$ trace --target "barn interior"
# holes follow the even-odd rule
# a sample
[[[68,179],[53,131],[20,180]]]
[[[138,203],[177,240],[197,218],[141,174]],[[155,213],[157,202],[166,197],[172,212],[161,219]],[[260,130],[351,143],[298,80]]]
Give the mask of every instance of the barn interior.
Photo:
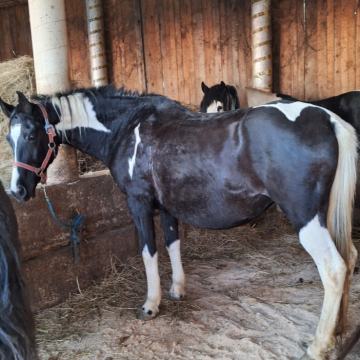
[[[301,246],[296,234],[282,213],[273,207],[262,217],[247,225],[226,231],[206,231],[182,225],[183,253],[188,285],[187,297],[178,303],[164,298],[160,316],[148,323],[137,318],[137,310],[145,297],[146,281],[141,258],[138,253],[137,236],[123,196],[103,165],[88,156],[65,149],[51,171],[46,191],[60,219],[70,221],[77,213],[86,216],[80,235],[80,244],[75,250],[69,246],[69,231],[58,226],[49,212],[43,187],[38,188],[36,198],[25,204],[13,202],[18,220],[22,251],[22,264],[32,306],[37,315],[37,338],[42,359],[245,359],[294,359],[302,356],[314,333],[321,309],[323,290],[316,266]],[[212,85],[223,81],[236,87],[242,108],[250,104],[249,89],[255,87],[267,93],[284,93],[303,100],[317,100],[360,88],[360,25],[358,0],[195,0],[0,0],[0,97],[10,102],[16,102],[15,90],[23,90],[27,95],[111,83],[141,92],[163,94],[197,111],[202,95],[201,82]],[[360,277],[357,264],[351,291],[350,324],[345,337],[338,338],[333,358],[359,359],[360,348],[355,341],[360,335]],[[9,185],[13,156],[5,140],[7,121],[0,114],[0,178],[5,185]],[[263,15],[269,21],[261,26],[267,37],[263,56],[254,59],[256,52],[254,20]],[[160,263],[164,296],[171,277],[169,263],[164,250]],[[355,208],[354,244],[360,252],[359,219]],[[56,40],[56,55],[51,55],[44,47],[48,37]],[[266,10],[258,16],[252,12],[255,4],[263,2]],[[157,223],[158,247],[163,249],[161,232]],[[256,64],[262,61],[266,64],[255,77]]]

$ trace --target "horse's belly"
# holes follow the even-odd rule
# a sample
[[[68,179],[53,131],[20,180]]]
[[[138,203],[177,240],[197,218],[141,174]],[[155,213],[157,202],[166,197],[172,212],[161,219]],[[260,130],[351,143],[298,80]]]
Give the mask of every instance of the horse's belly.
[[[197,227],[213,229],[222,229],[229,228],[248,222],[261,214],[272,202],[267,196],[261,195],[245,198],[235,196],[230,198],[220,200],[218,199],[213,199],[213,201],[203,201],[193,202],[181,201],[166,209],[174,216],[183,222]]]

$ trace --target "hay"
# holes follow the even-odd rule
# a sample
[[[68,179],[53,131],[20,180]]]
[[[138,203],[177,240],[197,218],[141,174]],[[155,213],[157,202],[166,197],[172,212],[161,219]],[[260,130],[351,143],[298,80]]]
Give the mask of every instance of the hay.
[[[230,304],[239,304],[243,307],[248,300],[250,308],[244,308],[240,315],[241,321],[254,303],[260,303],[267,307],[279,305],[285,308],[302,305],[312,291],[318,295],[321,284],[311,259],[300,246],[297,237],[284,215],[272,208],[268,210],[265,217],[260,218],[252,224],[224,231],[213,231],[188,228],[182,251],[185,271],[188,276],[201,274],[200,282],[207,285],[214,296],[219,292],[230,299]],[[99,284],[81,291],[62,304],[39,313],[37,317],[37,338],[41,357],[56,359],[82,359],[105,358],[105,356],[95,357],[94,348],[102,348],[104,334],[120,331],[115,341],[118,352],[126,351],[129,334],[133,331],[140,338],[147,339],[147,323],[136,321],[136,314],[146,295],[146,281],[142,259],[138,256],[120,265],[115,258],[109,266],[108,276]],[[171,271],[167,254],[163,251],[159,257],[160,272],[163,294],[159,317],[157,322],[152,323],[154,338],[161,335],[162,326],[167,323],[168,329],[193,330],[198,326],[206,328],[212,318],[206,319],[205,310],[196,299],[200,296],[201,289],[196,287],[196,295],[179,302],[169,300],[166,295],[171,279]],[[240,264],[245,268],[239,286],[225,286],[221,283],[219,289],[216,288],[216,269],[222,269],[233,263]],[[135,351],[131,356],[127,353],[114,356],[116,350],[112,350],[110,359],[139,359],[135,350],[140,343],[135,339],[136,346],[127,351]],[[321,303],[319,298],[319,303],[314,305],[313,310],[316,314]],[[94,341],[93,346],[84,346],[83,341]],[[296,288],[296,298],[291,292],[290,288]],[[202,268],[210,269],[210,272],[198,272]],[[218,313],[225,309],[215,306]],[[356,246],[359,247],[359,240],[355,239]],[[237,272],[235,282],[241,274]],[[302,262],[293,261],[300,257]],[[209,337],[215,335],[209,330]],[[253,324],[245,324],[246,329]],[[122,325],[128,326],[122,331]],[[248,284],[243,288],[241,283]],[[158,358],[169,358],[164,355]],[[189,282],[188,289],[193,285]],[[185,344],[181,351],[186,350]],[[251,281],[246,281],[248,275]],[[309,291],[302,295],[302,291]]]
[[[14,105],[17,101],[16,91],[21,91],[28,96],[29,96],[35,93],[35,83],[33,59],[28,56],[24,56],[15,59],[0,63],[0,97],[5,101]],[[8,128],[8,120],[0,110],[0,178],[6,187],[8,186],[11,177],[12,157],[11,150],[5,138]]]
[[[108,274],[102,282],[83,291],[79,288],[79,293],[70,297],[67,301],[59,305],[41,312],[37,316],[37,340],[40,347],[45,347],[49,344],[81,338],[88,330],[84,324],[94,318],[101,318],[102,314],[111,312],[119,316],[126,314],[135,317],[146,295],[146,279],[142,260],[140,256],[130,259],[124,264],[119,264],[114,258],[109,266]],[[225,259],[239,260],[245,256],[262,266],[267,262],[270,268],[274,263],[275,259],[267,259],[263,248],[261,252],[253,243],[253,238],[266,237],[271,233],[271,237],[275,237],[287,230],[291,229],[287,221],[283,219],[279,223],[279,213],[274,209],[267,212],[267,218],[258,219],[259,224],[254,222],[250,225],[229,230],[221,231],[202,230],[194,228],[189,228],[186,238],[190,240],[183,242],[183,257],[185,272],[189,272],[193,263],[206,263],[220,259]],[[166,297],[165,292],[171,282],[171,271],[169,259],[166,253],[160,250],[159,265],[164,294],[161,305],[160,315],[177,319],[186,319],[194,311],[199,310],[196,306],[186,299],[180,302],[172,301]],[[280,257],[275,260],[278,266],[281,261]]]

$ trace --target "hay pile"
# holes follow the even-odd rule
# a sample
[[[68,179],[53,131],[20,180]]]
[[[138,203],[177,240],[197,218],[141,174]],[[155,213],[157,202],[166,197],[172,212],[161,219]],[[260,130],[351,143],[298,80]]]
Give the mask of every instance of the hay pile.
[[[24,56],[15,59],[0,63],[0,97],[7,102],[14,104],[17,102],[17,98],[16,91],[21,91],[28,96],[29,96],[35,93],[35,80],[33,60],[30,56]],[[11,150],[5,138],[8,128],[8,124],[7,119],[0,110],[0,178],[7,188],[10,181],[12,157]]]

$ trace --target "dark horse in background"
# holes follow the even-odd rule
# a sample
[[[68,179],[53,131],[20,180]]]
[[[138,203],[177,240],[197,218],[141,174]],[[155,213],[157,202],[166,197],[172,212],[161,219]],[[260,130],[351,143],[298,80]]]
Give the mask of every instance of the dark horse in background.
[[[239,109],[240,108],[240,104],[236,88],[231,85],[227,85],[222,81],[218,84],[217,84],[209,88],[204,82],[201,83],[201,87],[204,95],[200,105],[200,111],[206,113],[210,113],[221,112]]]
[[[333,112],[352,125],[355,129],[359,139],[360,137],[360,91],[351,91],[339,95],[315,101],[307,101],[308,103],[323,107]],[[281,98],[293,101],[301,101],[289,95],[280,93],[276,95]]]
[[[19,247],[16,218],[9,198],[0,183],[0,360],[28,360],[37,359],[35,347],[35,336],[33,320],[28,300],[25,293],[24,286],[20,270],[20,265],[18,255]]]
[[[158,257],[154,235],[154,211],[158,208],[173,271],[170,295],[177,300],[185,295],[185,279],[181,259],[178,220],[203,228],[224,229],[245,223],[258,216],[274,203],[278,204],[299,234],[300,242],[316,263],[324,288],[324,302],[314,341],[306,352],[312,359],[322,359],[333,344],[336,325],[340,326],[345,318],[350,279],[354,269],[357,253],[351,238],[351,221],[356,179],[357,140],[354,128],[332,112],[307,103],[283,101],[248,109],[212,114],[194,113],[164,96],[133,93],[108,86],[103,88],[83,89],[52,96],[39,96],[30,101],[20,92],[16,107],[0,101],[2,109],[10,119],[8,139],[13,149],[15,161],[11,181],[11,191],[18,200],[25,201],[35,196],[35,189],[61,143],[68,144],[102,160],[109,168],[114,179],[127,198],[127,203],[138,233],[147,279],[147,297],[142,309],[144,317],[153,318],[158,312],[161,296]]]

